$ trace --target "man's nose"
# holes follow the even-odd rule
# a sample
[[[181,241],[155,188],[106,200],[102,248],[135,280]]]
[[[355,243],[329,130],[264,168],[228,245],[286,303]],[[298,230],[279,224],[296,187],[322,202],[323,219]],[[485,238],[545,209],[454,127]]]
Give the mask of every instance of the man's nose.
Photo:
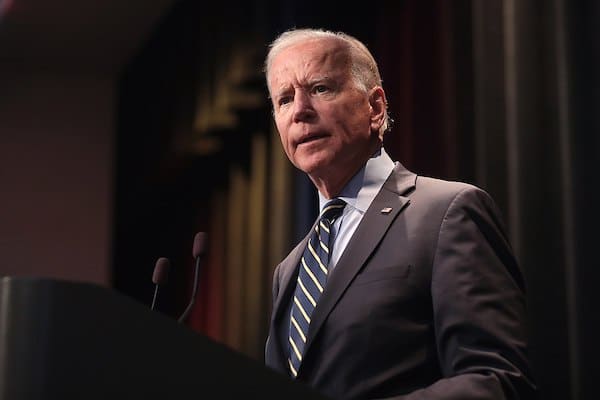
[[[304,91],[298,90],[294,95],[294,101],[293,118],[294,122],[307,122],[312,120],[316,115],[315,109],[314,109],[310,95]]]

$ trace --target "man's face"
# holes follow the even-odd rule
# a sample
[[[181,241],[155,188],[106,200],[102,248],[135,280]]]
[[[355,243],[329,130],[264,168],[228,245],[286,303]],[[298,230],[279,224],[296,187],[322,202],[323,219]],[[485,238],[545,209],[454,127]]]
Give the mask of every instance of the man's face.
[[[379,94],[383,97],[383,91],[379,88],[375,95],[373,90],[368,93],[358,88],[352,78],[350,71],[350,59],[344,48],[334,40],[315,40],[286,47],[273,59],[269,72],[268,81],[274,109],[274,118],[285,152],[290,160],[295,166],[309,175],[312,179],[342,181],[350,179],[371,155],[380,139],[377,131],[382,121],[373,116],[378,112],[373,110],[371,100]],[[380,108],[379,102],[375,107]]]

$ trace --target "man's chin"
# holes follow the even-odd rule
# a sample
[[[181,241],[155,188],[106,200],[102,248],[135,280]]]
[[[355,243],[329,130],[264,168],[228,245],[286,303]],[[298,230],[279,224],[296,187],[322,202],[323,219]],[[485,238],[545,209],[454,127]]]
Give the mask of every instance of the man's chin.
[[[325,174],[327,174],[328,168],[329,163],[322,159],[318,159],[313,157],[309,160],[302,160],[296,163],[296,167],[305,173],[310,176],[319,176]]]

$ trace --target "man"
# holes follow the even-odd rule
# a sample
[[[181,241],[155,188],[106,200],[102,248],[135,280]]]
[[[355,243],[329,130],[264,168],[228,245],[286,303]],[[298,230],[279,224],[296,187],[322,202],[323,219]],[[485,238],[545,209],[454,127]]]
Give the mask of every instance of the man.
[[[524,284],[492,199],[483,191],[471,185],[422,177],[393,162],[382,147],[384,133],[388,127],[387,102],[375,60],[364,45],[348,34],[302,29],[285,32],[272,43],[264,66],[276,124],[284,150],[292,164],[307,174],[318,190],[323,219],[318,221],[303,241],[276,267],[273,283],[273,310],[266,350],[266,364],[334,398],[458,399],[513,399],[532,398],[535,392],[526,352]]]

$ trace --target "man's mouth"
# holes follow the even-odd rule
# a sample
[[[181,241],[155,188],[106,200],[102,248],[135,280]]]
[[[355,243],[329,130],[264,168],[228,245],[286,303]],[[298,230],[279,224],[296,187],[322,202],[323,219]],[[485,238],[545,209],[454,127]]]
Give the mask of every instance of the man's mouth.
[[[329,135],[323,134],[318,134],[314,133],[316,134],[310,134],[303,137],[298,141],[298,145],[310,143],[324,138],[328,136]]]

